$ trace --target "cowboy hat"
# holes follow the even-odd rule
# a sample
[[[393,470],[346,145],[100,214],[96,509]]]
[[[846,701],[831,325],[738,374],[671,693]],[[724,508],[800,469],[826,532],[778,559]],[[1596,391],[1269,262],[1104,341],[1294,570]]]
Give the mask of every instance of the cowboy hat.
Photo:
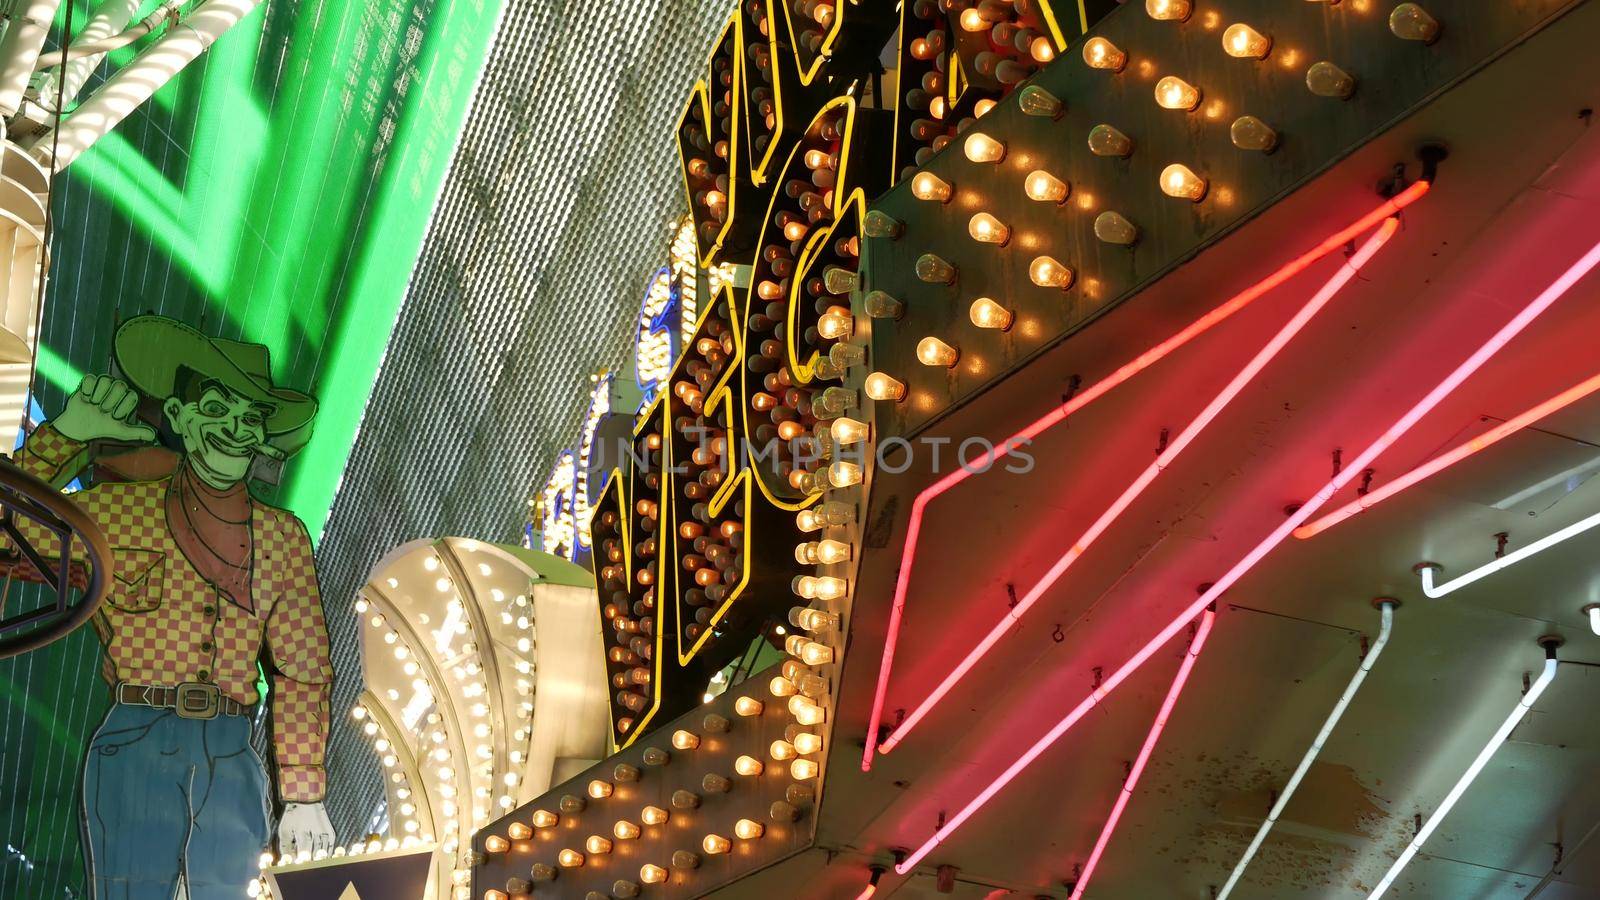
[[[264,428],[270,442],[286,455],[300,449],[310,437],[310,426],[317,409],[317,400],[300,392],[272,385],[269,350],[265,345],[208,337],[189,326],[164,316],[144,315],[128,319],[116,332],[112,351],[116,368],[141,393],[160,400],[178,394],[178,372],[186,367],[206,378],[213,379],[239,395],[268,407]]]

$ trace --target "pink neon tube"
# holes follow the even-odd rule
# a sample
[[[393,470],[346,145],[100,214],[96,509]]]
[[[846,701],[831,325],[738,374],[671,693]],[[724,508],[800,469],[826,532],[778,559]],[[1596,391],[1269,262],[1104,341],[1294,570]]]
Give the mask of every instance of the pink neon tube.
[[[1100,860],[1128,803],[1163,731],[1215,621],[1215,612],[1208,608],[1203,614],[1195,635],[1147,736],[1092,850],[1075,884],[1069,900],[1081,900]]]
[[[1600,243],[1596,244],[1372,443],[1358,457],[1315,494],[1121,666],[945,824],[917,850],[896,866],[896,871],[904,875],[986,803],[1169,640],[1320,509],[1332,497],[1463,383],[1600,262]]]
[[[1296,529],[1293,536],[1302,539],[1310,538],[1374,506],[1466,458],[1491,446],[1536,422],[1600,390],[1600,374],[1597,374],[1453,449],[1311,523]]]
[[[1375,234],[1327,280],[1305,305],[1271,338],[1147,468],[1117,497],[1072,545],[915,708],[879,747],[879,753],[889,754],[1005,635],[1156,479],[1330,301],[1391,238],[1399,228],[1397,218],[1386,219]]]
[[[870,718],[862,763],[862,771],[869,771],[874,757],[901,623],[912,574],[922,519],[930,502],[1062,421],[1239,311],[1316,262],[1421,198],[1429,189],[1429,182],[1419,181],[1359,219],[1163,341],[1154,346],[1028,426],[998,444],[994,453],[973,465],[959,467],[919,494],[911,509]]]

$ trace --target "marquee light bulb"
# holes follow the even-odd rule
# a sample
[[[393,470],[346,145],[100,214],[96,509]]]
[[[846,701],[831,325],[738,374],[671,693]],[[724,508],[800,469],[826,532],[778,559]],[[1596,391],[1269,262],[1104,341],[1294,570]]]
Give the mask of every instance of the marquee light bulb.
[[[864,389],[867,396],[876,401],[884,401],[897,402],[904,399],[906,392],[905,384],[882,372],[873,372],[865,380]]]
[[[532,829],[528,824],[520,822],[513,822],[508,827],[508,836],[513,840],[530,840],[533,834]]]
[[[918,173],[913,177],[911,187],[913,195],[919,199],[943,203],[948,202],[952,194],[952,188],[950,184],[931,172],[924,171]]]
[[[968,228],[970,236],[976,241],[1000,245],[1006,244],[1010,236],[1010,228],[988,212],[978,212],[971,217]]]
[[[1207,180],[1199,176],[1182,164],[1175,163],[1165,167],[1160,176],[1160,186],[1163,193],[1174,198],[1197,202],[1205,196],[1208,186]]]
[[[1264,59],[1270,52],[1272,41],[1270,37],[1262,34],[1245,23],[1237,23],[1227,27],[1222,36],[1222,46],[1227,54],[1236,58]]]
[[[954,282],[956,275],[955,267],[938,255],[931,253],[925,253],[918,258],[914,267],[917,277],[924,282],[935,284],[948,284]]]
[[[1041,36],[1035,38],[1030,42],[1028,52],[1035,61],[1041,63],[1047,63],[1055,58],[1056,50],[1049,38]]]
[[[774,740],[770,746],[769,753],[774,760],[781,761],[787,761],[793,759],[797,754],[797,748],[790,742],[783,740]]]
[[[592,835],[587,838],[585,845],[586,850],[589,854],[596,855],[601,855],[608,854],[612,848],[612,842],[608,839],[599,835]]]
[[[881,290],[874,290],[867,294],[864,303],[864,309],[870,318],[897,319],[903,314],[904,306],[899,300]]]
[[[1042,287],[1051,287],[1065,290],[1073,284],[1074,274],[1071,268],[1064,265],[1048,255],[1040,255],[1029,264],[1029,277],[1033,283]]]
[[[822,338],[834,340],[848,339],[851,335],[853,330],[853,319],[849,313],[836,310],[830,310],[818,319],[817,332]]]
[[[797,753],[808,755],[820,751],[822,747],[822,740],[819,735],[808,732],[801,732],[794,736],[793,744]]]
[[[838,627],[839,621],[838,615],[824,610],[806,607],[792,607],[788,615],[788,620],[796,627],[813,632]],[[848,545],[845,545],[845,554],[842,559],[849,559]]]
[[[640,817],[642,822],[647,825],[656,826],[660,825],[668,821],[670,814],[666,809],[655,806],[647,806],[641,812]]]
[[[1157,20],[1172,21],[1182,21],[1187,19],[1191,13],[1192,7],[1190,0],[1146,0],[1146,10],[1150,17]]]
[[[1230,138],[1233,144],[1240,149],[1270,153],[1276,148],[1278,141],[1277,132],[1256,116],[1244,115],[1235,120],[1230,127]]]
[[[1034,201],[1061,203],[1068,197],[1069,189],[1067,184],[1044,170],[1034,170],[1025,178],[1025,194]]]
[[[585,860],[584,854],[571,849],[564,849],[559,852],[557,859],[558,865],[564,868],[572,868],[583,867]]]
[[[798,655],[800,659],[808,665],[815,666],[831,663],[834,659],[834,654],[832,648],[818,642],[806,642]]]
[[[764,835],[764,825],[748,818],[737,820],[734,829],[735,835],[742,840],[754,840]]]
[[[535,828],[542,829],[552,828],[559,823],[559,816],[551,811],[539,809],[533,812],[530,818],[531,823]]]
[[[833,463],[828,467],[828,482],[830,487],[835,488],[849,487],[858,484],[862,481],[862,471],[859,464],[841,460]]]
[[[595,779],[590,782],[588,786],[588,793],[590,797],[597,799],[603,799],[612,795],[613,787],[609,782],[599,779]]]
[[[830,565],[848,561],[851,556],[850,545],[841,541],[830,539],[825,539],[817,542],[816,555],[818,564]]]
[[[819,769],[817,762],[807,759],[794,759],[790,765],[791,777],[798,781],[808,780],[817,776]]]
[[[510,844],[506,837],[498,835],[489,835],[485,840],[484,846],[487,853],[496,854],[505,852],[509,849]]]
[[[1047,90],[1037,85],[1028,85],[1018,92],[1019,107],[1023,113],[1032,116],[1051,118],[1057,118],[1063,113],[1063,103]]]
[[[750,777],[758,776],[763,773],[764,766],[760,761],[749,755],[741,755],[735,760],[734,769],[739,775]]]
[[[793,696],[797,692],[797,688],[789,679],[780,675],[773,677],[769,683],[769,690],[775,697],[782,698]]]
[[[1088,137],[1088,147],[1096,156],[1126,158],[1133,152],[1133,142],[1129,137],[1112,126],[1101,123],[1093,128]]]
[[[963,29],[972,32],[981,32],[987,30],[988,26],[987,20],[975,6],[963,11],[959,18],[959,23]]]
[[[826,713],[824,709],[810,698],[800,694],[789,698],[788,707],[789,711],[801,725],[809,726],[822,724],[826,719]]]
[[[1191,111],[1199,105],[1201,95],[1199,90],[1182,79],[1171,75],[1164,77],[1157,82],[1154,93],[1157,103],[1164,108],[1176,110]]]
[[[640,834],[640,830],[639,826],[630,821],[624,820],[620,820],[614,824],[613,833],[616,838],[622,840],[630,840],[637,839]]]
[[[734,708],[737,714],[744,717],[751,717],[762,714],[765,705],[760,701],[748,696],[741,696],[736,700]]]
[[[1400,38],[1430,44],[1437,40],[1441,29],[1438,21],[1419,5],[1413,2],[1405,2],[1396,6],[1389,17],[1388,24],[1391,32]]]
[[[839,266],[828,266],[823,273],[823,284],[830,293],[839,294],[847,294],[857,290],[859,283],[859,277],[856,272]]]
[[[864,217],[862,224],[862,232],[868,237],[895,239],[903,233],[904,224],[881,210],[869,210]]]
[[[1106,211],[1097,216],[1094,225],[1095,236],[1104,242],[1121,245],[1132,245],[1138,238],[1138,228],[1121,214],[1113,211]]]
[[[917,346],[917,357],[922,364],[932,367],[942,367],[949,368],[954,366],[958,360],[959,354],[957,348],[933,336],[923,337]]]
[[[731,848],[731,843],[728,838],[715,834],[707,834],[703,840],[702,845],[704,851],[710,855],[718,855],[726,853]]]
[[[1004,158],[1006,150],[1005,144],[988,135],[981,132],[973,132],[965,139],[963,147],[966,157],[971,161],[977,163],[997,163]]]
[[[1331,62],[1322,61],[1314,64],[1307,70],[1306,81],[1308,89],[1315,95],[1337,99],[1347,99],[1354,93],[1356,85],[1355,78]]]
[[[1004,330],[1009,328],[1013,320],[1013,314],[993,299],[986,297],[980,297],[973,301],[969,313],[972,323],[979,328]]]
[[[644,864],[640,870],[640,881],[647,884],[655,884],[664,882],[668,875],[667,870],[658,865],[652,864]]]
[[[1119,72],[1126,66],[1127,54],[1106,38],[1096,36],[1086,41],[1083,46],[1083,59],[1092,68]]]
[[[842,416],[832,421],[829,431],[832,438],[837,444],[853,444],[864,440],[870,435],[870,427],[864,422],[848,417]]]
[[[700,746],[700,738],[695,734],[686,730],[680,729],[674,732],[671,738],[672,747],[683,751],[695,749]]]

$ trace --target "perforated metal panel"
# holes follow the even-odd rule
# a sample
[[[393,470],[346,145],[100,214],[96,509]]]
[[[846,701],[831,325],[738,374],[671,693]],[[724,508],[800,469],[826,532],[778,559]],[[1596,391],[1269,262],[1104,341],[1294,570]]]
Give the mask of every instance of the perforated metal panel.
[[[725,0],[588,0],[555,4],[509,4],[317,553],[337,665],[329,807],[343,839],[362,831],[380,799],[379,768],[346,715],[361,686],[351,603],[368,570],[389,548],[409,539],[449,534],[516,541],[530,497],[556,454],[577,435],[591,372],[621,364],[648,279],[667,256],[674,218],[682,213],[672,126],[730,3]]]

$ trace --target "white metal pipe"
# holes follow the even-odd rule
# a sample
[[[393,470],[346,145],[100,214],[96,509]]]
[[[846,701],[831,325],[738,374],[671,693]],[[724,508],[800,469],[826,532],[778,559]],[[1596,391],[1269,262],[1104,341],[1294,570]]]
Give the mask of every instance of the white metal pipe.
[[[1380,603],[1381,621],[1379,636],[1366,655],[1335,706],[1322,725],[1311,746],[1303,757],[1221,890],[1215,900],[1225,900],[1238,883],[1269,833],[1285,809],[1328,739],[1386,646],[1391,637],[1395,602],[1383,599]]]
[[[31,140],[30,149],[39,158],[49,157],[56,142],[54,168],[60,171],[118,124],[260,4],[262,0],[206,0],[183,20],[176,24],[131,62],[117,71],[63,121],[58,132],[46,131]]]
[[[160,21],[182,4],[169,0],[131,30],[128,26],[142,4],[141,0],[102,0],[88,23],[71,42],[69,49],[40,55],[36,65],[37,70],[60,66],[62,71],[50,73],[43,82],[38,95],[43,105],[54,108],[59,97],[61,104],[71,103],[89,77],[103,60],[106,53],[131,43],[149,33]]]
[[[35,62],[46,38],[61,0],[15,0],[7,6],[13,11],[5,17],[6,28],[0,39],[0,117],[9,118],[21,108],[24,92],[35,69]]]
[[[1463,795],[1506,739],[1556,677],[1558,664],[1553,647],[1549,647],[1543,670],[1537,680],[1518,702],[1499,729],[1494,734],[1382,879],[1368,896],[1367,900],[1376,900],[1386,892]]]

